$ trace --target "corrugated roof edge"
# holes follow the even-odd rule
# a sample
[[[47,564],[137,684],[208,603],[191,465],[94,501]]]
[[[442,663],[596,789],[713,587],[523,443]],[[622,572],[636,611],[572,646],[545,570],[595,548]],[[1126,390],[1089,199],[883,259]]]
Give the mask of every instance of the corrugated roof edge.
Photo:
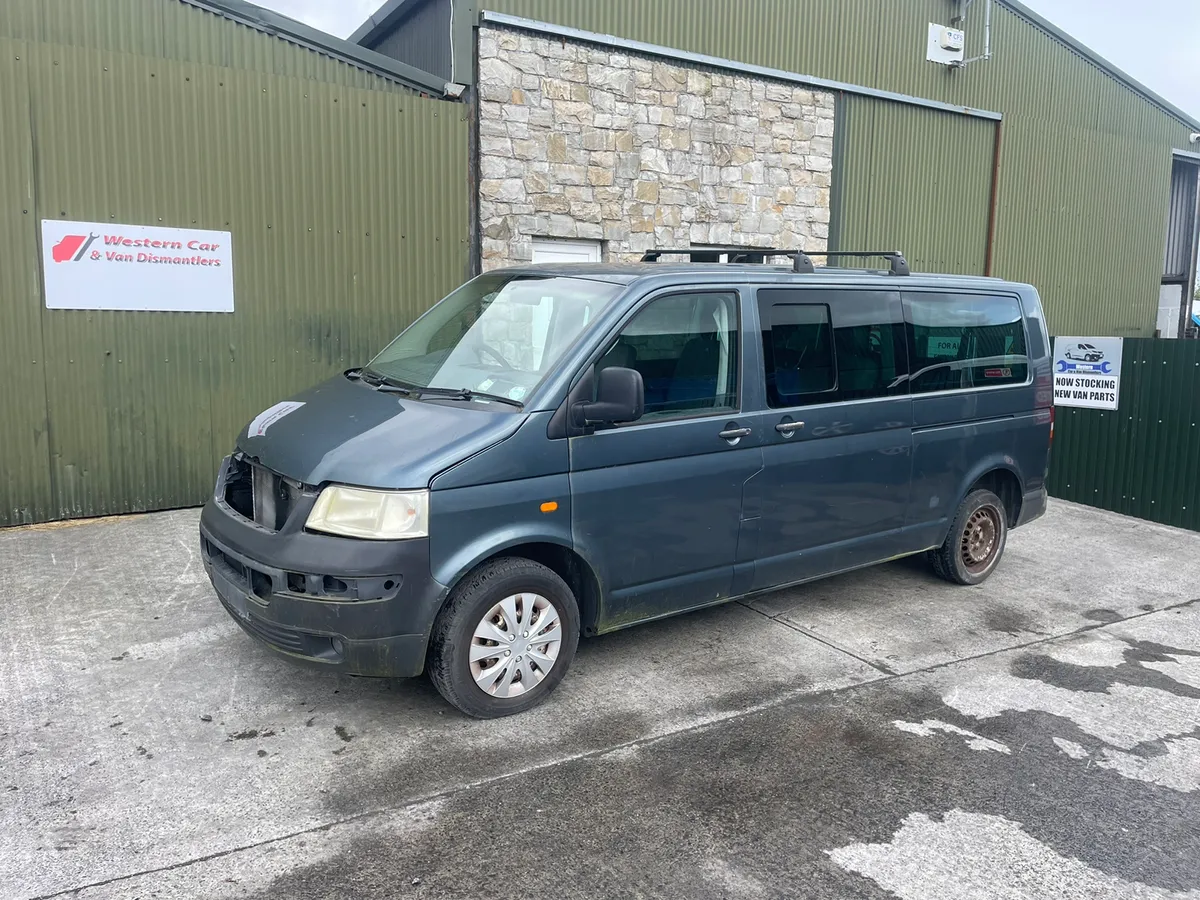
[[[390,30],[405,13],[408,8],[417,6],[427,0],[387,0],[349,36],[348,41],[365,46],[376,41],[366,39],[386,36],[378,33]]]
[[[1054,38],[1060,41],[1133,91],[1190,127],[1200,130],[1200,121],[1155,92],[1043,17],[1017,0],[997,0],[1002,4]]]
[[[1069,34],[1017,0],[997,0],[1002,4],[1032,24],[1085,58],[1145,99],[1190,127],[1200,130],[1200,121],[1193,117],[1122,70]],[[375,43],[396,21],[405,8],[418,0],[388,0],[351,35],[349,40],[357,44]],[[486,14],[487,10],[481,10],[481,16]]]
[[[355,42],[341,39],[293,19],[241,0],[178,0],[186,5],[207,11],[380,76],[416,91],[428,94],[440,99],[446,99],[447,82],[442,78],[361,46]]]

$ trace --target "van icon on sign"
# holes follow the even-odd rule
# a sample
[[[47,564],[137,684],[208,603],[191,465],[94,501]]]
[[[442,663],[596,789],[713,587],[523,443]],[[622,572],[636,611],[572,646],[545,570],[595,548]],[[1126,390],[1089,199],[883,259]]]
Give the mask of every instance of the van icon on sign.
[[[88,236],[80,235],[65,235],[52,248],[52,259],[57,263],[81,260],[91,244],[100,236],[94,234]]]
[[[1104,359],[1104,355],[1102,351],[1090,344],[1084,343],[1079,343],[1073,347],[1067,348],[1064,352],[1065,359],[1082,361],[1091,363],[1100,361]]]

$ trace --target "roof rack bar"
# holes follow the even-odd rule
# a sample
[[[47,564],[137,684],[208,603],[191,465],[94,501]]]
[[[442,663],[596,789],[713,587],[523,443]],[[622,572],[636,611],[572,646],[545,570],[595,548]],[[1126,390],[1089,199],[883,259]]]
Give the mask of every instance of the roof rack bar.
[[[695,253],[728,253],[731,263],[767,263],[767,257],[786,257],[792,260],[792,271],[804,275],[811,275],[816,270],[809,255],[802,250],[781,250],[777,247],[690,247],[686,250],[648,250],[642,254],[642,263],[657,263],[660,257],[669,256],[681,256],[690,257]]]
[[[769,257],[784,257],[792,259],[794,272],[804,274],[813,274],[815,268],[809,255],[804,250],[787,250],[775,248],[743,247],[734,246],[720,247],[705,246],[683,249],[658,249],[645,252],[642,257],[642,262],[657,262],[662,255],[683,255],[723,253],[728,254],[730,263],[749,262],[764,262]]]
[[[829,257],[858,257],[863,258],[880,257],[889,260],[890,274],[896,276],[907,276],[912,273],[902,251],[823,251],[814,253],[813,255]]]
[[[727,246],[706,246],[681,249],[657,249],[645,252],[642,258],[642,262],[656,262],[663,255],[690,255],[700,253],[708,254],[715,253],[724,253],[749,258],[761,258],[769,256],[788,254],[795,251],[787,251],[770,248]]]
[[[690,257],[694,254],[728,254],[730,263],[749,262],[764,262],[769,257],[787,257],[793,261],[793,271],[797,273],[812,274],[815,270],[810,254],[805,251],[755,247],[720,246],[716,247],[698,247],[679,249],[658,249],[647,251],[642,256],[642,262],[657,262],[663,255],[681,255]],[[911,274],[909,265],[902,251],[819,251],[812,254],[829,258],[838,257],[853,257],[864,258],[879,257],[889,260],[889,274],[895,276],[907,276]]]

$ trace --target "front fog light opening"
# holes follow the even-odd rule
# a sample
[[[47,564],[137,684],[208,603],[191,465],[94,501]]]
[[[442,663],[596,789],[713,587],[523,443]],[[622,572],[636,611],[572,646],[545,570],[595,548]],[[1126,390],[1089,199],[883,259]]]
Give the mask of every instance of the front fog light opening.
[[[339,638],[334,637],[331,641],[332,648],[335,654],[340,657],[344,657],[344,642]]]

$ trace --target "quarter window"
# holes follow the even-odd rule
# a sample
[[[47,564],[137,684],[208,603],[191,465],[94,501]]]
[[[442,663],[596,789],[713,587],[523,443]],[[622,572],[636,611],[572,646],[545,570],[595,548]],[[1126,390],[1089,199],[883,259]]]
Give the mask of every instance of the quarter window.
[[[645,414],[642,420],[711,413],[737,409],[738,337],[737,295],[733,293],[674,294],[653,300],[637,313],[599,362],[597,367],[619,366],[636,369],[642,376],[645,387]]]
[[[961,294],[906,294],[904,300],[913,393],[923,393],[1025,383],[1028,375],[1027,347],[1021,307],[1015,297]]]

